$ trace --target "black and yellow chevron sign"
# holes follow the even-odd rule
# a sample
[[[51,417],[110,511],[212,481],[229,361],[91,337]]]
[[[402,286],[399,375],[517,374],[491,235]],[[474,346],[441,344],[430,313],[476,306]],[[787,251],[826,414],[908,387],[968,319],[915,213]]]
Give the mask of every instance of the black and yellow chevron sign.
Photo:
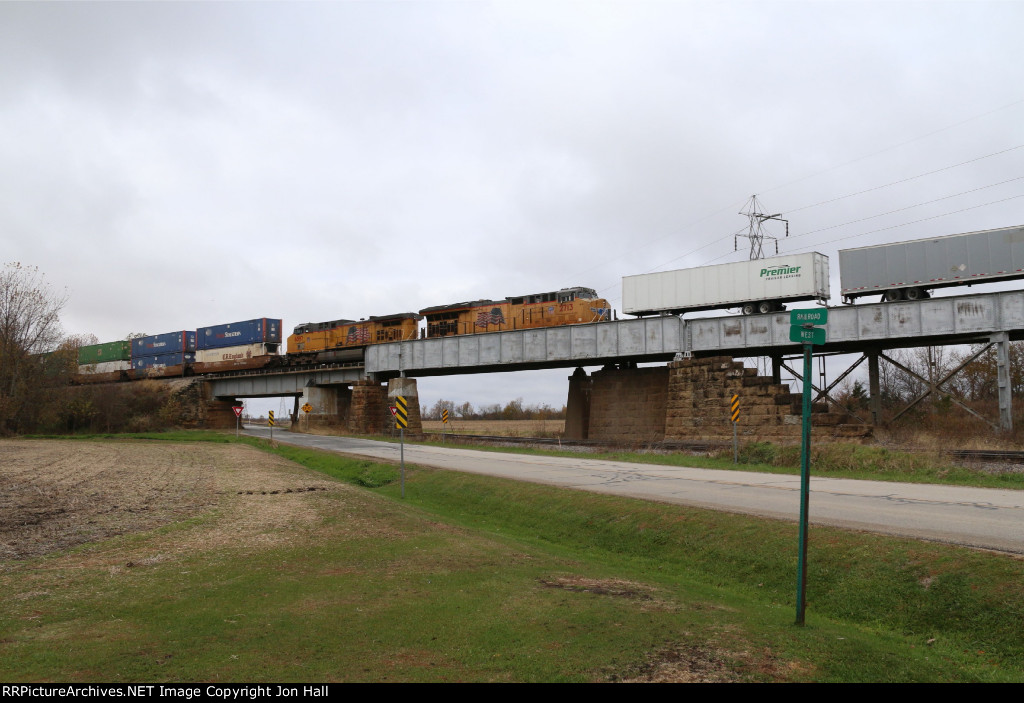
[[[445,410],[442,410],[442,422],[446,425],[449,421],[449,412],[447,409],[443,409]]]
[[[739,414],[739,395],[733,395],[731,400],[730,409],[730,417],[731,421],[735,423],[738,422]]]
[[[271,427],[275,425],[274,416],[274,412],[269,410],[268,415],[268,426],[272,426]]]
[[[396,414],[395,412],[396,423],[395,427],[398,429],[406,429],[408,426],[408,409],[407,402],[404,396],[397,396],[396,399]]]

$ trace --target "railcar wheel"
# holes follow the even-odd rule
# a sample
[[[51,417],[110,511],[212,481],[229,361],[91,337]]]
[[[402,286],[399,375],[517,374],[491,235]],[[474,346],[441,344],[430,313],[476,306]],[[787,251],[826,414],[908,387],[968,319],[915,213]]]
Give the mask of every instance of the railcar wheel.
[[[744,315],[753,315],[756,309],[754,303],[747,303],[742,306],[741,310]]]

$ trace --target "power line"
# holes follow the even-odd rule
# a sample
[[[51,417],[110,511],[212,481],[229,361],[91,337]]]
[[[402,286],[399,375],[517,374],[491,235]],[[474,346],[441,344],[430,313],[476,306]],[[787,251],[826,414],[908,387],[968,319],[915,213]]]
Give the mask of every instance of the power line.
[[[1024,103],[1024,99],[1020,99],[989,111],[979,114],[900,143],[865,155],[837,165],[807,175],[791,181],[760,191],[762,194],[783,188],[816,177],[820,175],[873,157],[943,132],[1014,106]]]
[[[931,175],[1006,153],[1024,147],[1024,144],[1022,144],[983,156],[972,159],[938,169],[895,181],[882,185],[867,189],[808,205],[786,211],[786,214],[797,212],[863,194],[871,192]]]
[[[928,201],[921,202],[916,204],[838,224],[805,232],[789,238],[793,240],[808,236],[817,233],[833,229],[903,211],[957,197],[963,195],[976,192],[1008,183],[1024,179],[1024,176],[1014,178],[945,196]]]
[[[810,246],[819,246],[861,237],[910,225],[928,221],[988,206],[1005,202],[1024,197],[1024,193],[997,200],[936,215],[873,230],[857,234],[840,237],[830,240],[819,242]],[[806,250],[811,247],[805,247],[804,250]]]

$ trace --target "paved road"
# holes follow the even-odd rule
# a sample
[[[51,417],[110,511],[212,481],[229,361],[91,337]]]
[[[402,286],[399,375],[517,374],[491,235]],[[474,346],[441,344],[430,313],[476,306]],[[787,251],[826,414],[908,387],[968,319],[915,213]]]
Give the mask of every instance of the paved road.
[[[578,458],[534,456],[406,444],[406,463],[497,476],[590,491],[796,521],[799,514],[799,476],[651,465],[601,460],[583,454]],[[957,487],[811,477],[810,518],[813,523],[1024,554],[1024,491]],[[355,438],[317,436],[275,431],[275,441],[398,463],[400,445]],[[245,433],[266,438],[268,428],[248,428]]]

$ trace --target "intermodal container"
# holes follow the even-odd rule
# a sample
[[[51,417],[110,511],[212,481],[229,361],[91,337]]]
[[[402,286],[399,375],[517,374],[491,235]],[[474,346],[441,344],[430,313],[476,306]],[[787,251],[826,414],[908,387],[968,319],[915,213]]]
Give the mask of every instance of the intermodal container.
[[[172,353],[191,352],[196,351],[196,331],[179,331],[144,337],[132,340],[131,354],[132,358],[153,356]]]
[[[171,366],[177,366],[195,362],[195,353],[191,352],[175,352],[132,358],[132,369],[137,370],[156,369]]]
[[[124,360],[131,360],[131,343],[126,340],[79,347],[78,352],[78,363],[81,365]]]
[[[196,361],[200,363],[210,363],[228,361],[237,361],[276,355],[275,345],[260,343],[227,347],[223,347],[212,349],[198,349],[195,355]]]
[[[197,349],[201,350],[240,346],[252,344],[281,344],[282,319],[260,318],[250,320],[199,328],[197,332]]]
[[[88,375],[130,370],[132,365],[130,360],[119,360],[115,361],[109,361],[90,364],[80,364],[78,368],[78,373]]]

